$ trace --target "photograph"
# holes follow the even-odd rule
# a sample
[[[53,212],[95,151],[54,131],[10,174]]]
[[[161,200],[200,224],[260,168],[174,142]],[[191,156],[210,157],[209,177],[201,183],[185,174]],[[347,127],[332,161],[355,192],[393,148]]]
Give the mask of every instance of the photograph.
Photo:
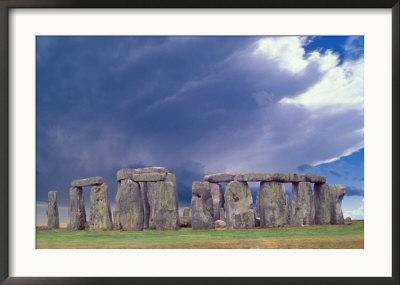
[[[35,35],[35,89],[36,249],[180,249],[364,249],[364,35],[270,35],[244,36],[180,35],[112,36],[90,35]]]

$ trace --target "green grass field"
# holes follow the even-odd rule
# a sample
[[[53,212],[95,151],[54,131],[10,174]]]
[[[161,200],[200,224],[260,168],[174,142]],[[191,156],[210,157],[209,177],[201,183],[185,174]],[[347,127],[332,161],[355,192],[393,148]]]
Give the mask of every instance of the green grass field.
[[[359,249],[364,248],[364,221],[353,221],[353,225],[323,225],[300,228],[294,227],[263,229],[258,228],[250,230],[195,230],[183,228],[178,231],[164,231],[146,230],[139,232],[112,231],[104,232],[90,232],[86,231],[70,232],[65,229],[53,230],[37,230],[36,243],[38,249],[130,249],[211,249],[265,249],[269,248],[280,249],[295,249],[328,248]]]

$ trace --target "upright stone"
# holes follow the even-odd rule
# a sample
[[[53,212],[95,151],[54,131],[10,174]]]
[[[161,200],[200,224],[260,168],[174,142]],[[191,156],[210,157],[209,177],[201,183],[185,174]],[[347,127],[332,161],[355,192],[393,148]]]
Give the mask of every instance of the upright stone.
[[[121,191],[121,181],[118,181],[117,191],[115,199],[115,209],[113,212],[113,220],[112,218],[114,229],[118,230],[121,229],[120,221],[119,216],[119,206]]]
[[[189,207],[185,207],[183,210],[183,216],[179,218],[180,226],[181,227],[191,227],[191,220],[190,213],[190,209]]]
[[[59,216],[57,200],[57,192],[55,191],[49,191],[48,194],[48,206],[47,210],[48,222],[48,228],[50,229],[59,228]]]
[[[141,195],[142,199],[143,209],[143,227],[144,229],[149,228],[150,210],[150,205],[148,195],[148,183],[152,183],[150,182],[139,182]]]
[[[260,214],[260,227],[265,228],[286,226],[288,223],[288,214],[289,210],[287,197],[285,193],[285,189],[283,184],[278,182],[261,182],[259,193],[259,201],[258,205]]]
[[[192,182],[192,199],[191,203],[192,215],[192,229],[196,230],[199,229],[214,229],[215,225],[214,226],[213,211],[213,200],[211,195],[210,184],[209,182]]]
[[[219,210],[220,214],[220,220],[225,221],[226,221],[225,213],[225,209],[224,208],[220,208]]]
[[[290,223],[293,226],[306,226],[315,224],[315,217],[314,198],[312,194],[312,190],[310,182],[300,182],[298,183],[292,183],[292,200],[291,207],[292,207]]]
[[[146,182],[147,195],[149,206],[149,226],[147,226],[151,229],[155,229],[156,228],[155,219],[156,213],[155,215],[156,207],[156,200],[155,183],[157,182]]]
[[[83,191],[82,187],[71,187],[69,190],[70,196],[69,219],[68,229],[72,231],[83,230],[85,229],[86,223],[86,215],[84,201]]]
[[[327,184],[323,184],[318,183],[314,184],[314,191],[315,213],[315,224],[330,224],[331,217],[331,213],[330,198],[329,188]]]
[[[152,198],[154,202],[150,203],[154,207],[153,220],[156,230],[178,230],[179,226],[178,202],[176,185],[171,180],[167,181],[162,181],[154,183]]]
[[[223,220],[221,219],[220,218],[220,208],[224,208],[224,195],[223,190],[221,185],[217,183],[210,183],[211,197],[212,195],[213,205],[213,215],[214,221],[219,220]]]
[[[189,207],[185,207],[183,210],[183,216],[186,217],[190,215],[190,208]]]
[[[330,223],[333,224],[344,224],[344,219],[341,206],[342,204],[342,200],[346,192],[346,189],[344,185],[336,184],[334,185],[328,185],[330,197],[330,204],[331,216]]]
[[[248,186],[247,182],[234,181],[227,183],[225,194],[225,202],[226,220],[227,228],[234,229],[255,228],[255,216],[253,208],[253,201],[250,190]]]
[[[111,213],[109,196],[107,184],[103,183],[104,184],[93,186],[90,195],[90,215],[89,230],[94,231],[111,230],[113,226]],[[121,221],[121,214],[120,219]]]
[[[131,231],[139,231],[143,229],[143,216],[144,216],[142,200],[140,188],[139,184],[129,179],[121,180],[120,194],[118,203],[119,221],[121,229]]]

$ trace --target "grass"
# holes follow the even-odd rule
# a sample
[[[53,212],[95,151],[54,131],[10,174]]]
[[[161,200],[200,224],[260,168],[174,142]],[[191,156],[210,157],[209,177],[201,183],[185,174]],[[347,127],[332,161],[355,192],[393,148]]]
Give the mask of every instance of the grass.
[[[164,231],[146,230],[138,232],[111,231],[105,232],[92,232],[84,231],[70,232],[65,229],[51,230],[37,230],[36,237],[36,244],[38,249],[122,249],[248,249],[270,248],[279,249],[308,249],[319,248],[336,249],[341,248],[350,249],[364,249],[364,220],[355,220],[352,225],[322,225],[306,227],[292,227],[263,229],[259,228],[244,230],[195,230],[183,228],[178,231]]]

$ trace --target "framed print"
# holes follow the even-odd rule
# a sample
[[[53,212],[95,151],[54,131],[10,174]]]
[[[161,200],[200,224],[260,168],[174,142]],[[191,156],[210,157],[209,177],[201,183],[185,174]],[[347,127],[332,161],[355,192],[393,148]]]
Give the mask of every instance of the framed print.
[[[398,284],[398,195],[397,191],[398,139],[399,1],[341,2],[280,1],[232,2],[135,2],[1,1],[1,121],[2,139],[1,160],[2,206],[1,233],[2,283],[155,283],[220,282],[287,283]]]

